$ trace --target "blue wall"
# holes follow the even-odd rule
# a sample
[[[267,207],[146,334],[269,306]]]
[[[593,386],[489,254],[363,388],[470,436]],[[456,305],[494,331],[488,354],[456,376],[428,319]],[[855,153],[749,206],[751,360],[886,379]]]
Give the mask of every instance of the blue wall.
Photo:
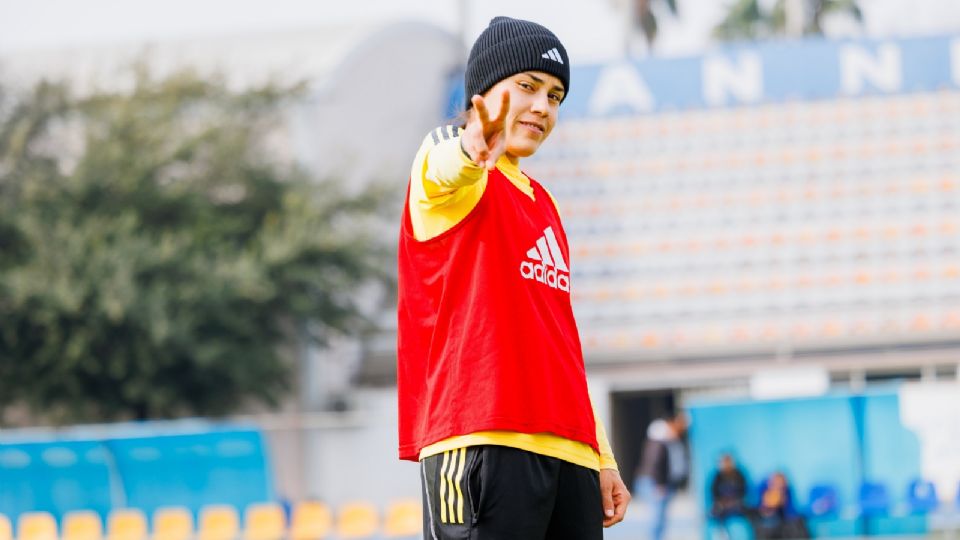
[[[775,470],[783,470],[792,482],[796,502],[801,510],[805,509],[811,487],[818,484],[835,485],[848,519],[854,514],[860,483],[865,480],[886,484],[893,502],[904,501],[909,481],[921,475],[920,446],[915,434],[903,427],[899,415],[899,399],[895,390],[879,390],[861,394],[837,394],[813,398],[766,401],[699,401],[689,405],[691,415],[690,444],[693,469],[692,487],[705,509],[709,507],[709,483],[720,455],[725,452],[732,452],[754,486]],[[904,528],[902,523],[885,522],[866,527],[867,532],[897,532]]]
[[[560,110],[561,118],[612,117],[678,110],[879,95],[886,95],[960,88],[960,35],[898,39],[827,40],[819,38],[722,45],[701,56],[670,58],[625,59],[604,64],[578,64],[574,57],[569,92]],[[463,75],[452,74],[444,116],[453,117],[464,107]]]
[[[80,431],[65,435],[43,437],[5,433],[0,440],[0,512],[13,518],[25,511],[44,510],[59,516],[70,510],[91,509],[104,516],[111,508],[124,507],[140,508],[149,514],[159,506],[183,505],[196,511],[205,504],[230,504],[241,508],[251,503],[271,500],[274,496],[272,477],[269,471],[265,445],[260,432],[251,427],[191,423],[188,428],[171,423],[121,425],[96,434]]]

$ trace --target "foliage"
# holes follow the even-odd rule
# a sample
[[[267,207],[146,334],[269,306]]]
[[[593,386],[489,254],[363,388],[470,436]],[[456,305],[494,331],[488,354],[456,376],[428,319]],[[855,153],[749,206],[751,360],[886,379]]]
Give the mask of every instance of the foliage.
[[[133,91],[74,98],[64,84],[41,83],[16,102],[6,101],[0,107],[0,407],[22,403],[50,422],[224,414],[253,401],[276,405],[290,387],[290,346],[305,338],[321,343],[332,333],[356,332],[367,324],[356,298],[362,289],[382,292],[387,249],[368,226],[385,197],[375,189],[350,197],[333,181],[321,182],[275,155],[283,147],[274,140],[283,106],[297,97],[297,89],[264,88],[232,93],[224,84],[183,73],[158,81],[139,68]]]
[[[722,40],[755,40],[786,34],[788,25],[787,4],[790,0],[776,0],[770,9],[764,9],[759,0],[735,0],[725,18],[714,30],[715,37]],[[806,17],[801,26],[803,35],[824,35],[823,22],[826,17],[833,14],[846,14],[858,21],[862,21],[862,13],[856,0],[802,0]]]
[[[653,3],[653,0],[627,0],[634,3],[634,25],[641,30],[647,42],[647,46],[651,46],[658,36],[659,26]],[[671,14],[676,15],[678,11],[676,0],[660,0],[661,5],[665,7]]]

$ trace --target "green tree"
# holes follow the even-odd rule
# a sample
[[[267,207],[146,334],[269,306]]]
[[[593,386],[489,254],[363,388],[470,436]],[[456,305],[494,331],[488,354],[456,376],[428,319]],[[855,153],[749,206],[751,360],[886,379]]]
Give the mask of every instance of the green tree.
[[[276,404],[291,387],[291,347],[306,338],[320,344],[333,333],[352,333],[368,326],[357,299],[361,292],[383,296],[389,249],[377,236],[375,214],[387,199],[379,189],[348,197],[335,181],[317,181],[288,161],[277,157],[281,109],[297,97],[296,89],[263,88],[233,93],[221,83],[183,74],[157,81],[140,69],[133,91],[74,98],[65,85],[42,83],[21,99],[0,103],[0,407],[22,403],[49,422],[223,414],[252,403]]]
[[[652,46],[658,35],[659,29],[658,21],[654,6],[656,0],[627,0],[632,3],[632,13],[633,23],[635,27],[640,29],[647,43],[648,47]],[[672,15],[677,15],[678,11],[676,0],[658,0],[662,6],[666,8]]]
[[[823,22],[827,16],[835,14],[845,14],[862,23],[863,14],[856,0],[776,0],[771,9],[763,9],[758,0],[736,0],[732,5],[728,14],[714,30],[715,37],[722,40],[754,40],[789,34],[790,19],[788,2],[796,1],[799,9],[794,15],[801,18],[795,22],[801,35],[824,35]]]

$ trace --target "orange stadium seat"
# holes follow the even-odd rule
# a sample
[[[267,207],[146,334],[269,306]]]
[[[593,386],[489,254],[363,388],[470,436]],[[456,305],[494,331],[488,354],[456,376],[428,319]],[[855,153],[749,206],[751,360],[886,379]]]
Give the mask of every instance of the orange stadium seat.
[[[234,507],[226,505],[212,505],[204,507],[201,511],[197,535],[197,540],[235,540],[239,535],[239,520],[237,512]]]
[[[289,534],[291,540],[315,540],[327,538],[331,533],[333,525],[332,513],[327,505],[318,501],[302,501],[294,507]]]
[[[92,511],[81,510],[66,513],[63,518],[61,540],[101,540],[103,536],[103,528],[100,515]]]
[[[13,540],[13,534],[12,525],[10,520],[5,514],[0,514],[0,540]]]
[[[244,540],[281,540],[285,534],[285,520],[282,507],[275,503],[265,503],[261,504],[254,504],[247,507],[244,514],[244,527],[243,536]]]
[[[344,505],[339,512],[337,524],[337,531],[339,539],[352,539],[371,538],[377,531],[379,527],[379,517],[376,509],[373,504],[366,502],[352,502]]]
[[[57,524],[53,516],[47,512],[27,512],[19,516],[17,522],[17,540],[58,540]]]
[[[145,516],[141,510],[137,509],[126,508],[111,511],[108,517],[107,530],[107,540],[147,540],[149,535]]]
[[[420,501],[416,499],[403,499],[392,501],[387,508],[383,532],[385,538],[395,538],[416,536],[420,534],[422,530],[422,509]]]
[[[194,530],[193,517],[189,510],[183,507],[164,507],[156,510],[153,515],[153,540],[190,540],[193,536]]]

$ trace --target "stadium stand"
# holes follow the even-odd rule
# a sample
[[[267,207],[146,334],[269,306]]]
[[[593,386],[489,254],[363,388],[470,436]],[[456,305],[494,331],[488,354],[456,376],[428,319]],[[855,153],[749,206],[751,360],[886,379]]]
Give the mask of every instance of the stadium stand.
[[[58,540],[58,535],[57,524],[53,515],[47,512],[40,511],[36,512],[28,512],[20,515],[17,520],[17,540]]]
[[[280,540],[284,537],[286,530],[284,513],[280,505],[275,503],[263,503],[248,506],[244,512],[244,521],[243,540]]]
[[[66,513],[63,518],[61,540],[101,540],[103,537],[103,528],[101,517],[95,512],[87,510],[79,510]]]
[[[0,540],[13,540],[13,532],[12,525],[10,519],[6,516],[0,513]]]
[[[391,502],[387,507],[383,530],[384,538],[400,538],[414,536],[418,534],[422,529],[422,506],[419,500],[413,499],[403,499]]]
[[[237,510],[233,506],[223,505],[213,505],[202,508],[197,533],[197,540],[234,540],[239,536],[240,528]]]
[[[139,509],[128,508],[111,510],[108,517],[107,540],[146,540],[148,537],[148,529],[145,514]]]
[[[789,341],[800,347],[812,344],[842,346],[943,339],[960,330],[960,311],[953,307],[960,292],[960,178],[960,93],[945,90],[917,94],[770,105],[733,109],[684,111],[619,119],[581,119],[557,125],[556,141],[531,168],[532,174],[552,179],[552,191],[561,203],[574,251],[574,302],[584,330],[584,345],[596,352],[637,351],[651,353],[694,349],[737,350]]]
[[[20,515],[15,536],[9,516],[0,513],[0,540],[268,540],[300,540],[390,538],[418,537],[422,528],[421,503],[415,498],[402,498],[390,501],[385,505],[382,522],[378,506],[368,501],[351,501],[340,506],[335,514],[327,504],[316,501],[301,501],[293,505],[288,527],[283,507],[275,502],[255,503],[239,509],[229,505],[212,504],[201,507],[198,528],[194,531],[192,513],[185,507],[163,507],[154,512],[151,530],[142,510],[126,508],[111,510],[108,518],[107,535],[103,535],[101,516],[90,510],[71,511],[63,515],[63,529],[58,532],[55,515],[45,512],[29,512]],[[240,510],[243,516],[242,527],[239,520]]]
[[[337,534],[339,539],[360,539],[373,537],[380,528],[380,519],[376,507],[371,503],[359,501],[345,503],[340,509],[337,520]]]
[[[153,515],[153,540],[188,540],[192,538],[194,533],[193,518],[190,512],[186,507],[165,507],[157,509]]]
[[[317,501],[303,501],[294,506],[290,529],[290,536],[292,540],[308,540],[316,538],[326,538],[333,529],[333,517],[330,508],[324,503]]]

